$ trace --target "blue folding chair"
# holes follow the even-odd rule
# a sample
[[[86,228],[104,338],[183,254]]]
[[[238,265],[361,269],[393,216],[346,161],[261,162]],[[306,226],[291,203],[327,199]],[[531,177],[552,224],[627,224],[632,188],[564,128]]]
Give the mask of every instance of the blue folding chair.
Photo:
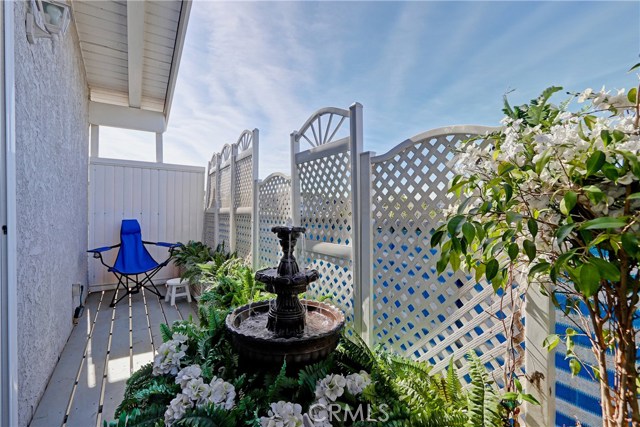
[[[96,258],[115,275],[118,280],[118,287],[122,286],[125,292],[117,301],[115,292],[109,307],[114,307],[117,303],[128,295],[138,293],[142,286],[162,299],[163,297],[151,279],[165,266],[169,263],[173,255],[173,250],[182,245],[163,242],[150,242],[142,240],[140,224],[134,219],[126,219],[122,221],[120,234],[121,244],[88,250]],[[146,243],[169,248],[169,257],[161,263],[156,262],[145,247]],[[104,262],[102,254],[114,248],[119,248],[114,265],[110,266]],[[136,286],[130,287],[130,280]],[[139,278],[140,274],[144,277]]]

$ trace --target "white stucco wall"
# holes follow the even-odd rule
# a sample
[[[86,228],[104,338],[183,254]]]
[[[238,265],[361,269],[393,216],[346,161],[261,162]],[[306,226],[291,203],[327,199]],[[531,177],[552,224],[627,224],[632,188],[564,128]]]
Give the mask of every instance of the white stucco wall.
[[[27,42],[25,31],[26,1],[15,2],[16,128],[18,268],[19,427],[26,426],[30,420],[72,328],[72,314],[77,301],[72,301],[72,283],[86,284],[87,266],[87,186],[89,129],[88,122],[88,91],[76,33],[73,24],[64,38],[53,42],[47,39],[38,39],[34,45]]]

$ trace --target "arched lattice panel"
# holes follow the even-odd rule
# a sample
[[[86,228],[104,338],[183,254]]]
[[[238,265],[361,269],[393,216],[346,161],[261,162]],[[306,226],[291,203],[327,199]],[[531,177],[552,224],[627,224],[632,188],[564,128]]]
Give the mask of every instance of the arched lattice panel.
[[[231,165],[232,147],[229,145],[225,145],[220,155],[221,157],[221,165],[219,173],[220,174],[219,181],[219,200],[221,208],[231,208]]]
[[[281,174],[273,174],[260,183],[258,196],[259,212],[259,267],[276,266],[282,254],[276,237],[271,231],[272,227],[287,224],[291,219],[291,179]]]
[[[306,229],[304,256],[299,257],[307,260],[307,266],[318,270],[321,278],[309,288],[308,295],[314,298],[327,297],[344,311],[350,326],[354,326],[354,265],[352,260],[354,243],[353,193],[352,188],[353,170],[352,158],[360,153],[352,153],[354,142],[361,141],[361,135],[350,134],[359,126],[350,126],[352,115],[362,107],[358,104],[354,104],[350,111],[334,108],[322,109],[313,114],[298,131],[293,134],[294,147],[299,150],[302,145],[309,149],[295,153],[296,180],[293,181],[293,201],[299,204],[295,217],[298,223]]]
[[[490,371],[500,369],[500,355],[504,353],[505,333],[503,321],[509,322],[511,314],[506,309],[510,303],[495,295],[490,284],[476,281],[462,272],[447,271],[438,276],[436,268],[439,252],[429,246],[432,232],[444,221],[444,209],[450,204],[451,196],[447,191],[453,173],[450,167],[460,143],[475,134],[484,133],[484,128],[460,129],[447,129],[447,133],[432,131],[406,141],[384,155],[372,158],[371,173],[372,177],[373,309],[373,340],[388,348],[427,362],[434,366],[436,372],[446,367],[452,357],[457,361],[462,375],[466,374],[464,356],[473,349],[481,356]]]
[[[235,171],[235,182],[236,188],[234,205],[236,208],[241,207],[251,207],[253,204],[253,183],[254,179],[253,172],[253,162],[255,161],[252,154],[253,132],[246,130],[241,135],[236,143],[237,151],[237,157]]]

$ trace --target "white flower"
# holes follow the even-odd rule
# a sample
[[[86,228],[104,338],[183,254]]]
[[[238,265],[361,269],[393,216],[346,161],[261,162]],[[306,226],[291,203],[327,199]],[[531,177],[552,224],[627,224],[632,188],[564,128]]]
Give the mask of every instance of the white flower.
[[[262,427],[303,427],[303,418],[301,405],[283,401],[279,401],[279,402],[271,404],[271,408],[268,413],[268,417],[261,417],[260,422]]]
[[[167,408],[165,412],[165,426],[170,427],[176,421],[182,418],[185,414],[187,410],[193,408],[193,403],[188,397],[183,394],[178,394],[170,403]]]
[[[159,347],[158,352],[154,359],[153,371],[153,375],[160,375],[167,374],[176,375],[179,371],[181,359],[185,356],[185,352],[189,346],[186,343],[188,338],[181,334],[173,334],[172,339],[164,343]]]
[[[325,397],[331,402],[336,401],[339,397],[343,395],[346,384],[346,379],[344,376],[337,374],[330,374],[316,384],[315,396],[318,399]]]
[[[192,379],[199,378],[201,375],[201,370],[200,366],[196,364],[197,365],[192,365],[184,368],[178,373],[175,380],[176,384],[180,384],[181,388],[185,388],[188,382]]]
[[[365,388],[371,384],[371,379],[369,374],[364,371],[360,371],[360,373],[356,373],[346,376],[346,385],[347,389],[351,394],[355,396],[361,393]]]
[[[233,408],[235,404],[236,391],[233,385],[218,378],[214,377],[210,383],[209,387],[208,394],[203,396],[202,403],[212,403],[219,407],[221,407],[228,410]]]
[[[205,384],[202,378],[196,378],[188,381],[188,382],[181,392],[194,402],[199,402],[205,396],[209,395],[210,391],[210,386],[207,384]]]

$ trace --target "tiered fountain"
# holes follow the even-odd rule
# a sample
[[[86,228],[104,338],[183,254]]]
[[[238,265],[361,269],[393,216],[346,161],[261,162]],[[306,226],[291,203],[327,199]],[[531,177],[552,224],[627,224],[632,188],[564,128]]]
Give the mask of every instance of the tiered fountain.
[[[288,364],[298,366],[313,363],[326,357],[335,349],[345,321],[343,313],[332,305],[312,300],[299,300],[298,295],[305,292],[309,284],[317,280],[319,275],[317,270],[309,269],[300,270],[293,253],[297,240],[306,230],[302,227],[279,226],[271,229],[277,235],[284,254],[276,268],[269,268],[258,271],[255,275],[256,280],[264,284],[268,292],[276,294],[276,300],[256,302],[237,308],[226,319],[226,326],[231,334],[233,344],[243,360],[247,362],[267,363],[275,367],[280,367],[284,358]]]

